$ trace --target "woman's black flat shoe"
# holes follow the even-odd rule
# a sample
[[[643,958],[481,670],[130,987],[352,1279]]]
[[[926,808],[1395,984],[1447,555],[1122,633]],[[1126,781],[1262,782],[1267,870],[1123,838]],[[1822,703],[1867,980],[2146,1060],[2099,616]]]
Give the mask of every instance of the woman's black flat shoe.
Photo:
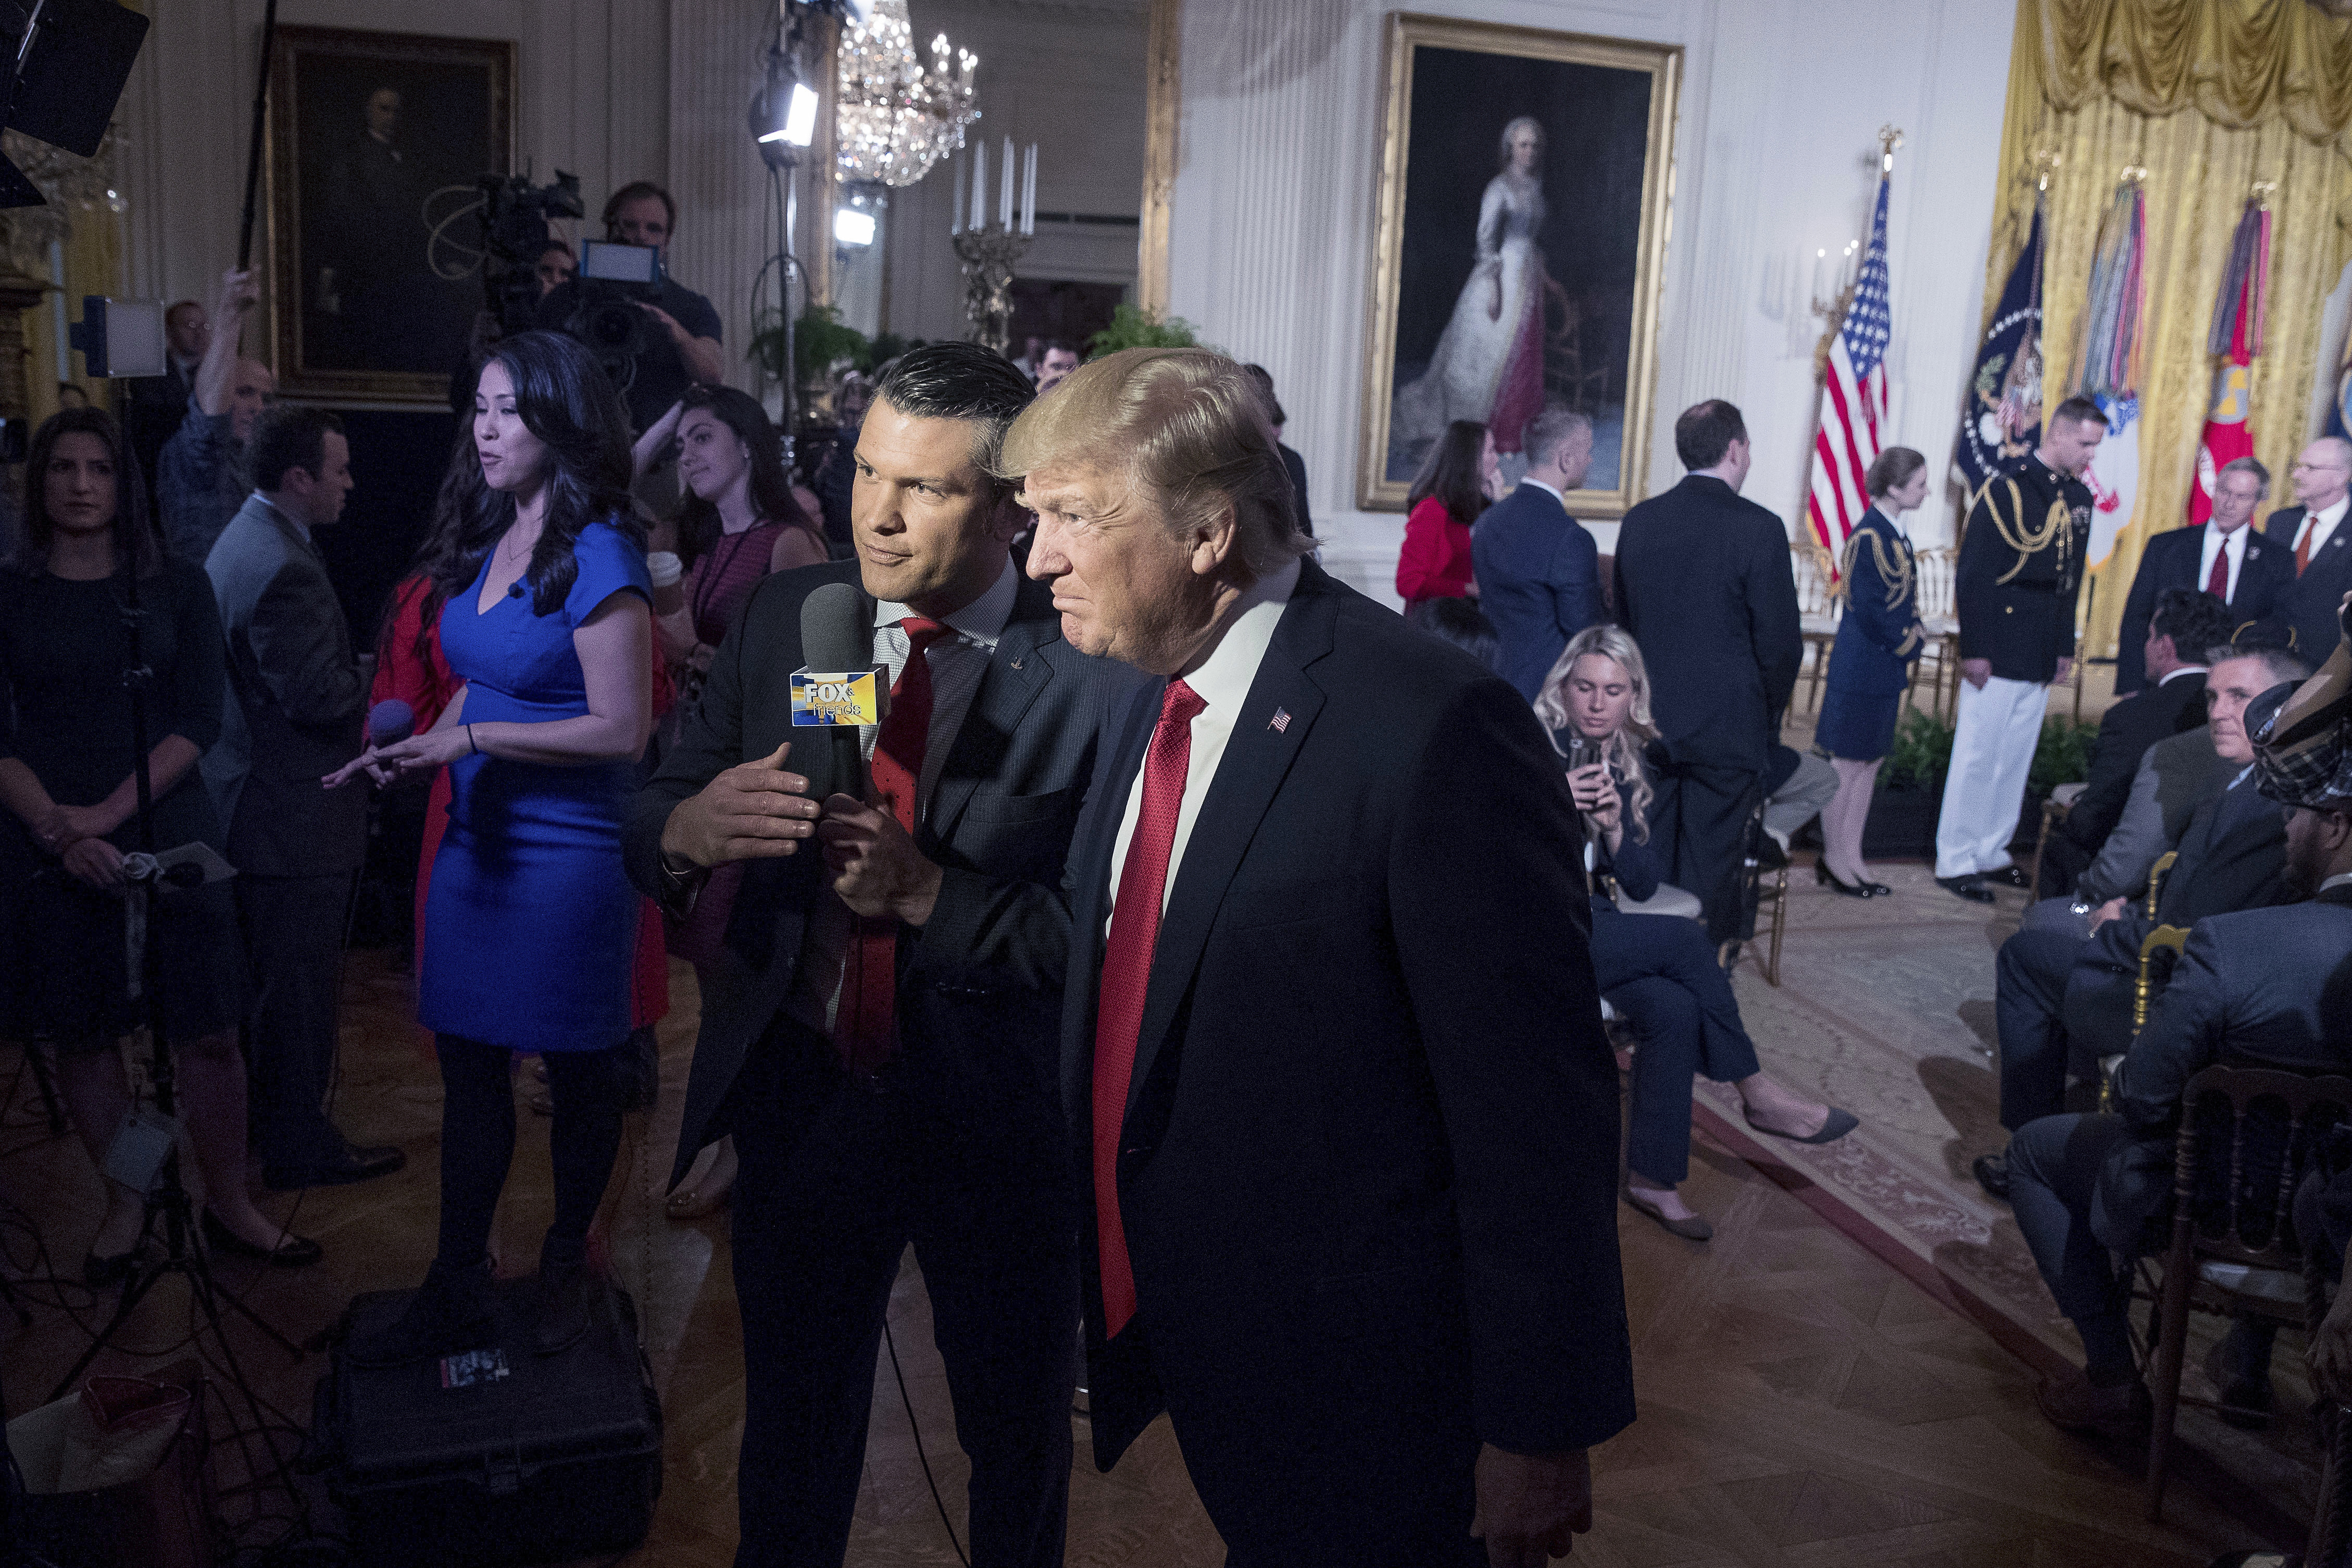
[[[1818,859],[1815,864],[1817,884],[1830,888],[1841,895],[1860,899],[1868,899],[1880,889],[1876,884],[1862,883],[1849,884],[1840,879],[1829,868],[1825,859]]]
[[[1871,897],[1879,897],[1891,896],[1895,890],[1888,885],[1873,881],[1860,884]]]
[[[274,1248],[257,1246],[234,1232],[207,1207],[203,1214],[203,1226],[207,1245],[215,1252],[246,1258],[265,1261],[277,1268],[299,1268],[318,1263],[323,1258],[323,1247],[315,1240],[289,1234],[283,1236]]]
[[[1800,1136],[1776,1130],[1759,1121],[1750,1114],[1745,1115],[1748,1125],[1757,1131],[1797,1142],[1818,1145],[1832,1142],[1853,1131],[1859,1124],[1859,1119],[1847,1110],[1831,1107],[1823,1127],[1812,1135]]]

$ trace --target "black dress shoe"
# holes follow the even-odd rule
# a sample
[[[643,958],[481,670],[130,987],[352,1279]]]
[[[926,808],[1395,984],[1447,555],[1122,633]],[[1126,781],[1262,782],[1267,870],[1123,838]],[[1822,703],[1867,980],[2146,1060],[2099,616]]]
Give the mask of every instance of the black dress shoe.
[[[203,1214],[203,1226],[207,1244],[216,1252],[245,1258],[263,1260],[277,1268],[299,1268],[319,1263],[324,1253],[318,1241],[287,1233],[282,1235],[273,1248],[255,1245],[231,1229],[207,1207]]]
[[[2224,1424],[2243,1430],[2264,1431],[2271,1424],[2275,1396],[2266,1375],[2260,1377],[2243,1375],[2230,1364],[2228,1338],[2216,1342],[2202,1359],[2202,1369],[2221,1392],[2215,1413]]]
[[[1989,905],[1996,902],[1996,897],[1981,879],[1974,875],[1952,878],[1938,877],[1935,879],[1937,885],[1952,894],[1971,902]]]
[[[353,1336],[345,1346],[345,1359],[352,1365],[366,1368],[393,1367],[494,1346],[498,1342],[497,1321],[490,1269],[487,1260],[464,1270],[446,1268],[437,1260],[431,1266],[423,1287],[414,1293],[399,1317],[377,1330]]]
[[[1769,834],[1759,834],[1756,847],[1756,860],[1760,868],[1768,871],[1780,869],[1789,864],[1787,853]]]
[[[542,1258],[537,1282],[536,1319],[533,1325],[533,1353],[543,1356],[559,1353],[584,1336],[590,1326],[592,1310],[604,1295],[604,1281],[585,1262],[552,1263]]]
[[[1889,885],[1874,881],[1865,881],[1860,884],[1872,897],[1883,897],[1891,896],[1895,890]]]
[[[1844,896],[1865,900],[1874,895],[1870,889],[1875,885],[1864,882],[1848,883],[1842,880],[1830,868],[1825,860],[1816,860],[1816,883]]]
[[[1981,880],[2018,889],[2027,889],[2032,886],[2032,878],[2022,867],[2012,864],[1999,869],[1981,873]]]
[[[1988,1194],[2003,1201],[2010,1200],[2011,1178],[2005,1154],[1987,1154],[1979,1156],[1972,1162],[1971,1172],[1979,1184]]]
[[[272,1191],[293,1191],[310,1187],[351,1184],[397,1172],[405,1166],[405,1152],[394,1146],[360,1146],[346,1144],[340,1153],[327,1161],[304,1166],[264,1166],[264,1184]]]

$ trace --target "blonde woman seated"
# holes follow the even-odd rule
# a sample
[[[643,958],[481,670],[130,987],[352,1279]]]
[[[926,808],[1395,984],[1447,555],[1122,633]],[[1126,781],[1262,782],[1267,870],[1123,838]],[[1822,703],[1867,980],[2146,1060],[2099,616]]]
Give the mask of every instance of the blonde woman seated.
[[[1812,1143],[1832,1142],[1859,1124],[1853,1114],[1804,1099],[1764,1076],[1727,978],[1700,924],[1692,919],[1621,911],[1612,892],[1634,902],[1652,900],[1660,888],[1662,862],[1649,847],[1645,813],[1653,796],[1641,755],[1653,736],[1647,678],[1640,650],[1625,631],[1612,626],[1594,626],[1576,635],[1550,670],[1534,708],[1569,766],[1567,779],[1585,827],[1587,868],[1593,886],[1591,950],[1600,992],[1641,1037],[1633,1059],[1626,1196],[1633,1206],[1680,1237],[1706,1240],[1713,1227],[1681,1201],[1675,1187],[1687,1175],[1693,1076],[1737,1084],[1749,1126],[1767,1134]]]

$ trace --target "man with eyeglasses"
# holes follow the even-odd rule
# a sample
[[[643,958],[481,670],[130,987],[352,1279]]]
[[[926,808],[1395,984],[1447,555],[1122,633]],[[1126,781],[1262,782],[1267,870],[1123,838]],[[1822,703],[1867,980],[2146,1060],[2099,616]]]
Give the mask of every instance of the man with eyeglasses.
[[[2296,576],[2272,625],[2277,637],[2288,637],[2298,657],[2316,665],[2341,641],[2338,615],[2345,595],[2352,590],[2352,531],[2343,526],[2347,511],[2352,510],[2352,441],[2325,436],[2304,448],[2290,473],[2299,504],[2273,512],[2265,526],[2265,535],[2291,552]]]

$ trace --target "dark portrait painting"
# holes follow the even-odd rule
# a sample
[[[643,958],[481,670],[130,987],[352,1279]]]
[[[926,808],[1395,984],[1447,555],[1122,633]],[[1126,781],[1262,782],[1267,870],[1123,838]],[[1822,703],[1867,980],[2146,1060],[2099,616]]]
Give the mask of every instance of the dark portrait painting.
[[[513,46],[508,42],[281,26],[276,34],[271,82],[271,300],[280,384],[287,391],[442,404],[482,302],[478,229],[470,211],[480,174],[508,172],[511,160]]]
[[[1402,507],[1407,486],[1451,422],[1484,423],[1513,474],[1526,426],[1547,404],[1566,404],[1594,422],[1594,459],[1579,497],[1583,515],[1614,515],[1626,506],[1645,442],[1676,51],[1525,29],[1396,16],[1391,21],[1370,374],[1366,385],[1363,505]]]

